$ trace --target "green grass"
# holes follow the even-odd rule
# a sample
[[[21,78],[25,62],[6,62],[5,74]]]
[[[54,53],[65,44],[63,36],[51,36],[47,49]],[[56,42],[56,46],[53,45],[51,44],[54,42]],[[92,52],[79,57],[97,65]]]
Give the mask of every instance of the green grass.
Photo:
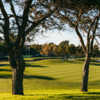
[[[35,62],[31,60],[34,58],[26,58],[26,66],[24,82],[24,89],[25,95],[23,96],[12,96],[11,93],[11,70],[8,62],[0,62],[0,100],[34,100],[73,100],[93,100],[91,99],[100,100],[100,64],[98,63],[92,63],[90,67],[89,84],[89,92],[86,94],[80,92],[82,76],[82,70],[83,62],[78,60],[74,61],[67,61],[65,62],[61,59],[52,59],[37,61]]]
[[[10,93],[1,93],[0,96],[0,100],[100,100],[100,92],[97,90],[91,90],[90,92],[86,93],[82,93],[77,90],[72,91],[74,90],[60,90],[62,91],[56,90],[46,90],[48,91],[44,90],[38,90],[40,91],[34,90],[36,91],[29,91],[31,92],[27,91],[25,92],[24,96],[20,96],[16,95],[18,96],[14,95],[13,97]],[[93,92],[91,91],[95,91]]]

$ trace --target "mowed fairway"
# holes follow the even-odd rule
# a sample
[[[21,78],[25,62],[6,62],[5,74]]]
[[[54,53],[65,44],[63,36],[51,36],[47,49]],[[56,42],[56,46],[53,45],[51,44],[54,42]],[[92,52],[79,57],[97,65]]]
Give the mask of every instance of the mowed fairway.
[[[80,100],[78,99],[77,99],[77,95],[78,97],[80,96],[84,97],[84,95],[86,96],[90,96],[90,94],[95,97],[96,95],[97,97],[100,91],[100,63],[92,63],[90,67],[89,86],[89,93],[87,94],[83,94],[80,92],[82,76],[82,70],[83,62],[78,60],[63,61],[63,59],[50,59],[37,61],[33,61],[33,58],[27,58],[26,61],[26,67],[24,79],[24,85],[25,97],[20,97],[20,99],[17,96],[16,100],[18,99],[19,100],[33,100],[33,97],[35,98],[34,100],[38,100],[36,99],[43,100],[67,100],[71,99],[76,95],[76,99],[74,100]],[[13,100],[15,97],[10,96],[9,94],[11,94],[11,69],[9,65],[9,63],[4,61],[5,62],[0,62],[0,92],[2,96],[1,96],[0,100],[2,99]],[[54,99],[52,96],[52,95],[56,97]],[[82,100],[87,100],[83,98],[82,98]],[[6,98],[8,95],[9,99]],[[61,96],[56,96],[59,94]],[[50,98],[47,96],[51,96]],[[67,96],[64,95],[66,94]],[[99,99],[96,100],[99,100],[100,98]],[[89,100],[91,100],[90,98]],[[28,99],[29,98],[31,99]]]

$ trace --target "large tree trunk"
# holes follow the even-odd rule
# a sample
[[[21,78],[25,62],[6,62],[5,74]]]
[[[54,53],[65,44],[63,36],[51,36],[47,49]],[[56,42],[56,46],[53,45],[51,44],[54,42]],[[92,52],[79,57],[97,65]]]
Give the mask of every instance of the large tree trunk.
[[[23,71],[19,69],[20,70],[15,69],[11,70],[13,71],[12,74],[12,94],[17,95],[18,94],[19,95],[23,95],[24,94],[23,91]]]
[[[88,82],[89,70],[90,57],[88,55],[85,60],[84,66],[83,69],[83,73],[82,86],[82,90],[83,92],[87,92],[88,90]]]
[[[23,82],[24,72],[25,66],[23,57],[19,49],[16,53],[16,51],[13,52],[13,50],[10,54],[10,62],[12,69],[12,94],[15,95],[23,95],[24,94],[23,91]]]

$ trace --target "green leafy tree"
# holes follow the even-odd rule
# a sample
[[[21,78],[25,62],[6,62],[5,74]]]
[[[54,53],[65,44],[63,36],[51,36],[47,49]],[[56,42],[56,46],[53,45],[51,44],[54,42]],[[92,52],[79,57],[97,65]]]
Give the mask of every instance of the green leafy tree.
[[[40,53],[42,55],[49,56],[53,57],[51,56],[56,56],[57,54],[56,49],[57,51],[57,46],[53,43],[48,43],[50,44],[46,44],[42,45],[42,47]]]
[[[59,45],[59,50],[60,48],[59,52],[60,50],[60,55],[66,58],[67,56],[68,58],[69,52],[69,41],[62,41]]]
[[[76,47],[76,56],[79,57],[85,57],[85,55],[83,51],[82,46],[80,46],[80,45]]]
[[[76,48],[74,44],[70,44],[69,47],[69,54],[73,56],[77,55],[76,54]]]
[[[93,50],[93,57],[99,57],[100,55],[100,51],[98,45],[94,45]]]
[[[42,46],[38,44],[33,44],[35,45],[31,45],[30,48],[30,53],[34,56],[39,56],[40,54],[40,53]]]

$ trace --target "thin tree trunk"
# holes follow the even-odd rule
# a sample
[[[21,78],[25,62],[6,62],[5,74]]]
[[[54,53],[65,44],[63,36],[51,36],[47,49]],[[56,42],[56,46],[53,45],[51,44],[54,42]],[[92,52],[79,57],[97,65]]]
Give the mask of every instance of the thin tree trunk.
[[[17,52],[15,55],[15,50],[14,52],[10,54],[10,62],[12,69],[12,94],[15,95],[23,95],[24,94],[23,91],[23,83],[24,71],[25,67],[24,60],[21,54]]]
[[[88,90],[88,82],[89,70],[90,57],[88,55],[85,60],[84,66],[83,69],[83,73],[82,86],[82,90],[83,92],[87,92]]]

